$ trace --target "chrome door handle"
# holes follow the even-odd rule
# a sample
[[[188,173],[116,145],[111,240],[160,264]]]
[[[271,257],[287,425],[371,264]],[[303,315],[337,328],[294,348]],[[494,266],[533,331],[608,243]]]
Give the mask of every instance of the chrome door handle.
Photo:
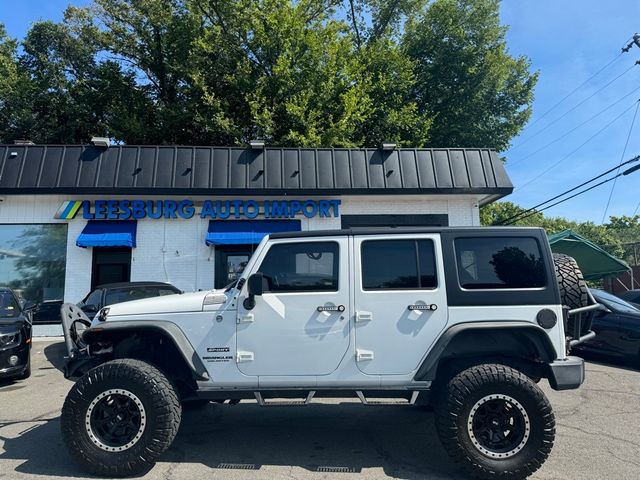
[[[413,311],[434,311],[438,308],[436,304],[410,304],[412,305],[408,305],[408,310]]]
[[[343,312],[346,310],[345,309],[344,305],[339,305],[335,306],[333,305],[329,305],[327,306],[318,306],[317,309],[318,312]]]

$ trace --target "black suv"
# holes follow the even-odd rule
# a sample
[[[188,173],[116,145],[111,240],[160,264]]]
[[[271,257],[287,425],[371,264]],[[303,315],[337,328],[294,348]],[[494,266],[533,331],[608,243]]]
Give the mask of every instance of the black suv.
[[[24,313],[13,291],[8,288],[0,287],[0,379],[10,378],[25,379],[31,375],[30,354],[32,335],[32,328],[29,315]]]
[[[78,305],[91,320],[99,310],[106,306],[119,303],[153,297],[178,294],[183,292],[171,284],[160,282],[123,282],[121,283],[115,283],[99,285],[81,301]]]

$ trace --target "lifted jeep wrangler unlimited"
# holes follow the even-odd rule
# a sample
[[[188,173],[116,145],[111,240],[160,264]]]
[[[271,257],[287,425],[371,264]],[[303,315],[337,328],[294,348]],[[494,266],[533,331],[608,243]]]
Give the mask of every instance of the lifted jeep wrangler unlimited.
[[[193,402],[256,400],[262,406],[283,398],[299,398],[303,405],[315,398],[356,396],[365,404],[373,398],[403,398],[409,404],[434,406],[437,431],[445,448],[456,461],[478,478],[524,478],[539,468],[547,458],[554,442],[555,422],[551,406],[536,382],[546,377],[554,390],[579,388],[584,378],[583,359],[567,355],[571,346],[591,337],[590,320],[598,305],[590,295],[575,262],[569,256],[553,256],[543,230],[526,228],[432,228],[428,229],[377,229],[273,234],[262,240],[238,282],[223,290],[189,293],[129,302],[105,307],[90,324],[77,307],[66,303],[62,308],[68,352],[67,377],[80,377],[68,395],[62,411],[62,434],[69,449],[87,469],[102,475],[127,476],[146,471],[171,444],[180,426],[182,405]]]

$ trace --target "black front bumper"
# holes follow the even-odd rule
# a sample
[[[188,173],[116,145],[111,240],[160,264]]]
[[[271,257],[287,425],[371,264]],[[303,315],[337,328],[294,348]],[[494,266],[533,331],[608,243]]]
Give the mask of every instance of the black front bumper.
[[[22,344],[0,351],[0,378],[6,378],[23,373],[28,364],[30,349],[30,345],[23,343]],[[18,363],[14,366],[9,365],[9,358],[13,355],[18,355]]]
[[[551,386],[554,390],[562,390],[577,389],[584,382],[585,374],[584,359],[573,356],[569,356],[562,360],[557,360],[549,364],[550,372],[548,380]]]

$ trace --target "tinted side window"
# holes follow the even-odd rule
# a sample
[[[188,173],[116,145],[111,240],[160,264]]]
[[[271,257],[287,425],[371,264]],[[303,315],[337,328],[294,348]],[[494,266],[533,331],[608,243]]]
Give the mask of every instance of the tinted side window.
[[[332,291],[338,291],[339,247],[336,242],[304,242],[273,245],[269,250],[263,261],[259,270],[263,275],[266,281],[264,292]]]
[[[394,289],[428,289],[437,287],[434,247],[432,240],[370,240],[362,243],[361,252],[363,290]]]
[[[464,238],[455,240],[455,247],[459,282],[462,287],[468,289],[539,288],[545,286],[545,270],[539,245],[535,238],[517,237],[498,237],[488,238]]]

